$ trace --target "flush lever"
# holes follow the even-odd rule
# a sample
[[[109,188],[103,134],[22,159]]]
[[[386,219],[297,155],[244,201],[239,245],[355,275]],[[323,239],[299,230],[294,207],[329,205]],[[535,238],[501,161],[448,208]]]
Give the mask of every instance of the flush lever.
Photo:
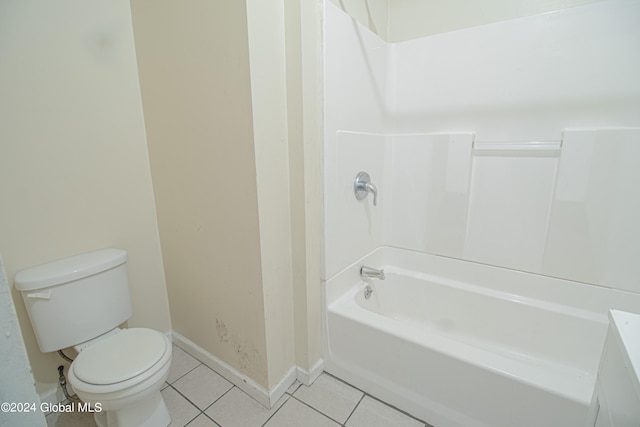
[[[51,299],[51,291],[43,291],[41,292],[33,292],[26,294],[27,299],[28,298],[35,299],[42,299],[47,300]]]
[[[371,183],[371,180],[369,174],[365,172],[359,172],[356,177],[354,184],[354,193],[357,200],[363,200],[367,196],[369,192],[373,193],[373,205],[376,206],[377,204],[377,189],[375,185]]]

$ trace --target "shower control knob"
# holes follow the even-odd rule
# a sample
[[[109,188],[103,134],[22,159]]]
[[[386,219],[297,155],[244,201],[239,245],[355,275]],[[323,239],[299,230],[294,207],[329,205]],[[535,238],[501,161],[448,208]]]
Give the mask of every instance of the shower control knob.
[[[370,175],[366,172],[359,172],[356,177],[354,184],[354,193],[357,200],[362,200],[371,192],[373,195],[373,205],[376,206],[377,204],[377,189],[375,185],[371,183]]]

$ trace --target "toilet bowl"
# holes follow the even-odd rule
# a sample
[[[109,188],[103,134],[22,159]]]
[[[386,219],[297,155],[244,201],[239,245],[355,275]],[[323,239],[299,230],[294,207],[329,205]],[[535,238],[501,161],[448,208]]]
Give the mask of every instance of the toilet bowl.
[[[160,392],[167,377],[171,361],[171,343],[165,334],[151,329],[141,328],[120,329],[119,325],[131,318],[132,310],[126,267],[127,253],[120,249],[104,249],[63,259],[20,271],[15,278],[15,288],[21,292],[41,352],[49,352],[73,347],[79,352],[68,371],[68,379],[81,401],[95,411],[96,424],[101,427],[167,427],[172,420]]]
[[[93,414],[99,427],[115,426],[122,427],[144,427],[167,426],[171,421],[168,411],[160,394],[160,390],[168,374],[172,358],[170,341],[166,336],[154,330],[142,328],[123,329],[91,345],[81,347],[78,355],[70,367],[68,373],[68,380],[80,399],[94,408],[101,408]]]

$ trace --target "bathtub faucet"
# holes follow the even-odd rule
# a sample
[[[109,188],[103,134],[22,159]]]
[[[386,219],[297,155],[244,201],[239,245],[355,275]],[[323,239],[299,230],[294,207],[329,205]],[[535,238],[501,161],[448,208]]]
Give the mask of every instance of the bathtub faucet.
[[[382,280],[386,279],[385,278],[385,274],[383,269],[377,269],[365,266],[361,266],[360,273],[361,277],[372,278],[376,278]]]

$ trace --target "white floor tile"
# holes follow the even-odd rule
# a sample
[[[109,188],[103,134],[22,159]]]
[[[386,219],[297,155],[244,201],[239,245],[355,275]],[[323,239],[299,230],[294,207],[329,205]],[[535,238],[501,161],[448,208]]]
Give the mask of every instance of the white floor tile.
[[[203,414],[201,414],[189,423],[186,427],[217,427],[217,426],[213,421]]]
[[[310,387],[302,385],[295,391],[294,396],[337,421],[341,423],[345,422],[364,394],[356,389],[324,373],[323,372]]]
[[[173,347],[176,356],[171,373],[177,377],[171,385],[161,391],[172,419],[171,427],[290,427],[338,427],[346,422],[345,427],[431,427],[371,397],[327,374],[322,374],[309,388],[296,381],[273,408],[267,409],[218,374],[177,347]],[[96,427],[91,413],[53,413],[46,416],[47,427]],[[206,409],[205,414],[200,412]]]
[[[345,426],[352,427],[424,427],[424,424],[389,406],[368,396],[365,396],[347,422]]]
[[[172,383],[192,370],[200,364],[200,362],[176,345],[173,345],[172,350],[172,360],[170,370],[166,381],[171,384]]]
[[[164,399],[171,417],[172,421],[170,425],[172,427],[182,427],[195,418],[200,412],[197,408],[175,390],[171,386],[161,391],[161,393]]]
[[[231,383],[205,365],[200,365],[171,385],[178,390],[201,410],[205,409],[234,386]]]
[[[290,397],[285,394],[270,410],[264,407],[248,395],[236,387],[234,387],[204,412],[222,427],[258,427],[263,425],[280,407]]]
[[[289,398],[268,422],[263,427],[339,427],[339,424],[304,404],[293,398]]]
[[[63,412],[54,412],[45,416],[48,427],[97,427],[94,418],[93,413],[83,412],[71,412],[67,413]]]
[[[295,380],[293,384],[288,388],[287,393],[292,394],[303,384],[300,381],[296,380]]]

